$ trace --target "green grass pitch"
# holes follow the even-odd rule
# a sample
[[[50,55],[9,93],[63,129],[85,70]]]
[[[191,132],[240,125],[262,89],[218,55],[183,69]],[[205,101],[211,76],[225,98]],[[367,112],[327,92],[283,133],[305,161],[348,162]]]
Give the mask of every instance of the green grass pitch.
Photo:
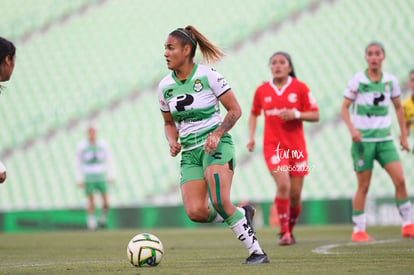
[[[298,244],[288,247],[277,246],[277,229],[265,228],[256,230],[259,241],[270,258],[270,264],[254,265],[241,264],[247,256],[247,251],[228,228],[223,226],[188,229],[151,229],[115,230],[92,232],[74,231],[8,234],[0,233],[0,274],[348,274],[414,274],[414,239],[402,239],[399,227],[367,227],[368,232],[378,241],[367,244],[350,244],[351,226],[338,225],[334,226],[299,226],[294,230]],[[164,244],[165,254],[160,264],[156,267],[135,268],[127,261],[126,250],[128,242],[134,235],[143,232],[150,232],[159,237]]]

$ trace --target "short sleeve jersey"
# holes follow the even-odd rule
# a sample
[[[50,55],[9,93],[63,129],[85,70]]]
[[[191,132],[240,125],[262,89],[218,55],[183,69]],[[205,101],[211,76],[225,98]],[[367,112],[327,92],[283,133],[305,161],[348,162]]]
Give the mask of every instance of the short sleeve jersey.
[[[267,147],[273,148],[279,145],[280,148],[296,150],[300,150],[306,153],[306,146],[304,137],[302,120],[298,120],[285,121],[281,119],[279,115],[282,110],[287,109],[295,109],[301,112],[312,111],[317,111],[318,107],[315,100],[306,84],[290,76],[286,85],[280,90],[274,85],[272,80],[264,83],[256,89],[252,106],[251,113],[258,116],[263,109],[265,120],[263,140],[264,138],[264,152]]]
[[[111,169],[109,161],[109,152],[108,145],[103,140],[98,140],[95,144],[91,144],[87,141],[81,142],[78,147],[77,154],[79,165],[81,171],[78,171],[84,176],[83,180],[86,182],[96,182],[105,181]]]
[[[222,121],[219,108],[219,97],[231,89],[224,77],[212,68],[199,64],[195,64],[193,71],[184,83],[177,79],[173,71],[168,75],[159,83],[158,90],[158,95],[161,111],[166,112],[170,112],[175,122],[177,127],[182,148],[182,151],[187,151],[202,146],[205,142],[207,134],[215,130]]]
[[[412,96],[410,96],[403,102],[403,106],[405,117],[406,123],[407,121],[414,130],[414,101]]]
[[[345,97],[353,101],[351,116],[352,122],[355,128],[359,130],[362,136],[362,141],[369,142],[377,142],[389,140],[392,140],[391,131],[391,117],[389,111],[391,100],[400,96],[400,88],[397,80],[392,74],[383,72],[380,81],[374,82],[369,79],[365,71],[357,73],[349,82],[344,94]]]

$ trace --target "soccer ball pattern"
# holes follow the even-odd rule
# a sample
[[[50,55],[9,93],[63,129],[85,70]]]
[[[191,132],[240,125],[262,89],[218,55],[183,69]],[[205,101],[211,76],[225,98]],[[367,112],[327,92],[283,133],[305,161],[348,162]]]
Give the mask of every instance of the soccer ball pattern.
[[[156,266],[160,263],[164,253],[163,245],[159,238],[152,234],[148,233],[142,233],[133,237],[128,244],[127,249],[127,257],[131,264],[137,267],[150,266]]]

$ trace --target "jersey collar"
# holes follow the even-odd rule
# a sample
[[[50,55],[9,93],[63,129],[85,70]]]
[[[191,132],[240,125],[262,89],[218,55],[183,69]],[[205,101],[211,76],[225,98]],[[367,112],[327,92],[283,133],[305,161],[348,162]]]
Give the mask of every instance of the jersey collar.
[[[372,83],[381,83],[383,78],[383,72],[381,72],[381,76],[378,82],[376,82],[372,81],[368,75],[368,69],[366,69],[364,73],[365,73],[366,78]]]
[[[195,63],[192,71],[188,77],[187,78],[185,82],[186,83],[182,83],[177,77],[174,71],[172,73],[172,77],[174,80],[178,85],[182,85],[186,84],[190,82],[198,67],[198,65],[199,64]]]
[[[274,85],[273,80],[272,78],[269,82],[269,83],[276,93],[276,94],[280,96],[280,95],[284,94],[283,93],[290,84],[292,81],[292,77],[290,76],[289,75],[286,83],[280,90]]]

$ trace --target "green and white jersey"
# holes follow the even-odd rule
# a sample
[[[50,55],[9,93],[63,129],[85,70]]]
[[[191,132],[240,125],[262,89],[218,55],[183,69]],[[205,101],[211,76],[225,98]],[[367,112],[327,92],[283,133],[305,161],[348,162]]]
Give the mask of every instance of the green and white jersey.
[[[83,141],[79,144],[77,149],[76,168],[76,180],[79,182],[100,182],[114,179],[114,168],[111,153],[107,144],[102,140],[98,140],[93,144],[89,143],[89,141]]]
[[[176,124],[179,134],[182,151],[187,151],[202,146],[205,142],[207,134],[215,130],[222,121],[219,111],[219,97],[231,88],[222,75],[221,75],[212,68],[199,64],[195,64],[193,71],[184,83],[177,79],[173,71],[163,79],[161,81],[158,87],[158,94],[161,112],[170,112]]]
[[[349,82],[344,94],[345,97],[353,101],[351,116],[354,127],[360,131],[362,136],[362,141],[369,142],[374,142],[392,140],[391,131],[391,116],[389,112],[389,107],[391,104],[391,100],[400,96],[401,92],[397,79],[392,74],[384,72],[382,74],[381,80],[377,82],[374,82],[369,79],[365,71],[357,73]]]

